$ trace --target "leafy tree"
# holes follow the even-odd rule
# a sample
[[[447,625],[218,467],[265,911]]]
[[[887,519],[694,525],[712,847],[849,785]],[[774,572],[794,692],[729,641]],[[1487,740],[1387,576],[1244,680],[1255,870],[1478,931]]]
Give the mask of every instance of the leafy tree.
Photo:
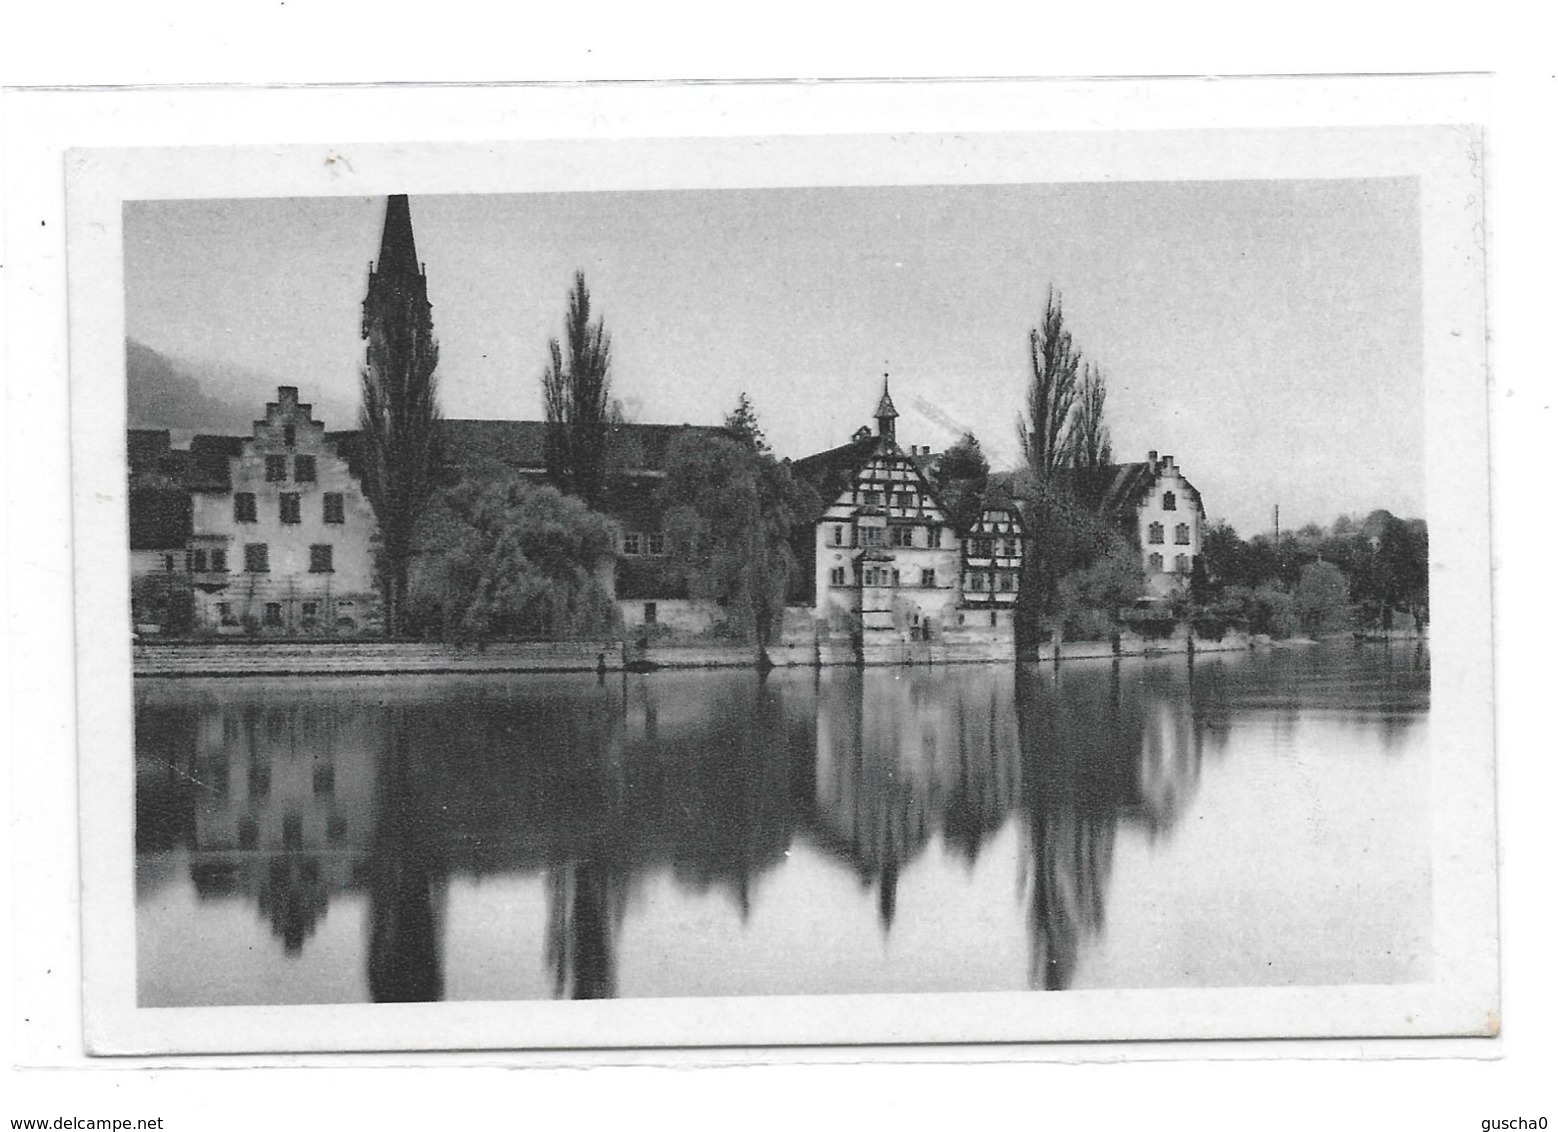
[[[724,424],[727,432],[760,454],[766,454],[771,451],[758,421],[757,413],[747,394],[743,391],[740,395],[736,408],[726,416]]]
[[[1293,612],[1303,630],[1312,637],[1346,627],[1349,622],[1350,606],[1348,581],[1340,568],[1330,562],[1316,561],[1303,568],[1293,599]]]
[[[615,529],[611,521],[548,485],[535,485],[513,476],[489,482],[464,481],[439,493],[419,529],[420,554],[412,578],[412,609],[420,629],[447,639],[483,641],[495,636],[596,637],[615,631],[618,613],[602,577],[614,557]]]
[[[1428,534],[1426,523],[1421,520],[1402,520],[1386,513],[1378,549],[1379,590],[1383,600],[1385,627],[1390,628],[1390,611],[1399,608],[1410,610],[1419,632],[1429,619],[1429,579]]]
[[[1025,416],[1019,416],[1019,431],[1028,468],[1038,477],[1047,478],[1066,461],[1069,444],[1068,427],[1077,400],[1081,352],[1074,350],[1071,333],[1065,329],[1061,298],[1050,288],[1042,323],[1029,333],[1030,373]]]
[[[410,564],[414,554],[417,525],[435,490],[438,422],[441,416],[437,396],[438,344],[434,336],[425,280],[415,263],[405,198],[391,198],[379,270],[372,276],[364,309],[363,333],[368,342],[367,359],[361,374],[360,420],[364,492],[374,508],[378,532],[377,559],[389,636],[402,633]],[[404,243],[394,243],[398,232]]]
[[[599,505],[605,480],[608,433],[612,418],[610,390],[610,339],[601,320],[591,321],[590,295],[582,272],[576,272],[565,327],[566,349],[556,338],[549,340],[550,362],[543,374],[544,407],[547,426],[547,465],[554,484],[568,494],[578,496],[593,508]]]
[[[1110,634],[1119,611],[1133,602],[1145,589],[1145,579],[1140,552],[1122,537],[1114,535],[1089,564],[1067,574],[1060,580],[1058,588],[1060,617],[1067,637],[1073,639],[1102,639]]]
[[[717,601],[725,607],[727,630],[742,640],[765,646],[779,629],[797,561],[787,538],[797,522],[811,518],[820,508],[813,490],[792,477],[787,466],[737,440],[703,434],[690,434],[677,439],[667,457],[666,478],[660,493],[673,568],[680,572],[694,598]]]
[[[1032,552],[1025,556],[1018,611],[1018,631],[1021,640],[1041,640],[1047,637],[1055,621],[1064,616],[1063,579],[1078,571],[1086,571],[1102,558],[1118,553],[1123,544],[1134,555],[1139,553],[1105,517],[1077,498],[1059,478],[1041,479],[1026,468],[1014,477],[1014,494],[1025,501],[1024,519],[1029,530],[1037,533]],[[1133,598],[1142,591],[1139,583]]]
[[[972,433],[964,433],[962,437],[944,452],[937,464],[935,476],[938,496],[947,510],[948,520],[958,532],[968,532],[980,517],[982,500],[988,483],[989,465],[978,440]]]

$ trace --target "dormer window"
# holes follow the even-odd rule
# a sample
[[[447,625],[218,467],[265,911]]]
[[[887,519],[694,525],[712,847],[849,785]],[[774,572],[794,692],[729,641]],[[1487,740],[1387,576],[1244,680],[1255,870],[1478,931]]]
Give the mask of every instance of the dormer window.
[[[1162,498],[1162,509],[1166,511],[1172,511],[1177,509],[1177,502],[1174,492],[1165,492]]]

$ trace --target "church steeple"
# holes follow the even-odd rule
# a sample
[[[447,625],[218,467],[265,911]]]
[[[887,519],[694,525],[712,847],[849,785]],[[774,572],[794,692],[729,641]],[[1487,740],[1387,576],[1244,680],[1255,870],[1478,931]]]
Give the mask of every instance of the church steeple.
[[[878,425],[878,432],[880,437],[889,441],[895,442],[895,421],[898,415],[890,396],[888,380],[888,374],[884,373],[884,379],[882,395],[876,410],[875,415]]]
[[[418,260],[407,195],[388,196],[378,262],[371,263],[367,293],[363,305],[362,337],[371,338],[375,324],[381,321],[392,308],[400,308],[408,302],[416,315],[425,316],[430,309],[425,272]]]

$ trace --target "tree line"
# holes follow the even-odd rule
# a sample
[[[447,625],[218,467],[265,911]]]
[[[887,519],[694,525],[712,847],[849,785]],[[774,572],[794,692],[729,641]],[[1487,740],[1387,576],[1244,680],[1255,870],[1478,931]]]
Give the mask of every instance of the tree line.
[[[363,374],[361,423],[366,451],[364,486],[380,520],[377,551],[388,633],[466,640],[503,636],[598,637],[621,632],[620,616],[607,588],[620,531],[605,513],[614,474],[611,432],[623,416],[612,394],[612,341],[580,272],[568,292],[562,337],[549,339],[540,382],[545,415],[547,483],[537,483],[510,471],[439,485],[442,455],[436,451],[438,348],[425,302],[393,294],[373,328]],[[1067,327],[1061,296],[1051,288],[1041,320],[1028,333],[1026,391],[1017,422],[1023,461],[1009,482],[1030,534],[1018,601],[1018,640],[1107,638],[1146,587],[1140,545],[1105,508],[1104,491],[1113,472],[1106,377],[1096,361],[1084,355]],[[660,578],[721,609],[720,631],[732,639],[766,645],[780,630],[785,608],[807,585],[798,553],[825,501],[771,452],[751,399],[744,392],[719,431],[691,430],[673,442],[654,501],[666,543]],[[1243,540],[1224,522],[1207,528],[1186,590],[1169,599],[1170,613],[1217,632],[1233,622],[1280,637],[1353,627],[1389,629],[1402,609],[1420,626],[1428,620],[1427,535],[1424,523],[1376,512],[1366,518]],[[950,523],[963,535],[978,521],[992,474],[977,437],[966,433],[939,458],[933,474]]]
[[[568,295],[562,338],[550,338],[540,380],[545,419],[545,484],[506,468],[440,485],[437,478],[447,463],[434,445],[440,414],[436,393],[437,344],[425,306],[407,301],[374,326],[362,379],[361,423],[368,473],[364,486],[381,519],[376,552],[388,634],[470,642],[505,636],[596,639],[621,632],[621,618],[610,596],[608,573],[617,554],[619,527],[605,512],[614,476],[629,469],[613,467],[612,430],[624,420],[612,393],[611,337],[594,310],[585,276],[577,272]],[[660,576],[693,597],[713,602],[722,612],[718,630],[734,640],[765,644],[779,631],[787,598],[799,580],[789,534],[814,515],[816,495],[773,456],[745,392],[719,432],[691,431],[673,441],[653,503],[662,518],[667,554]]]

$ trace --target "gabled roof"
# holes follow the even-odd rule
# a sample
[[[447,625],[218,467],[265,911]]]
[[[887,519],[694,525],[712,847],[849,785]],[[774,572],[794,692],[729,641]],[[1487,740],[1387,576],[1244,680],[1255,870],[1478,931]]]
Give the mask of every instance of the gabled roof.
[[[1103,513],[1122,516],[1135,510],[1158,482],[1158,472],[1150,462],[1142,462],[1106,465],[1093,469],[1061,469],[1057,474],[1058,481],[1068,487],[1079,500]],[[1180,471],[1187,493],[1196,507],[1203,510],[1200,493]]]

